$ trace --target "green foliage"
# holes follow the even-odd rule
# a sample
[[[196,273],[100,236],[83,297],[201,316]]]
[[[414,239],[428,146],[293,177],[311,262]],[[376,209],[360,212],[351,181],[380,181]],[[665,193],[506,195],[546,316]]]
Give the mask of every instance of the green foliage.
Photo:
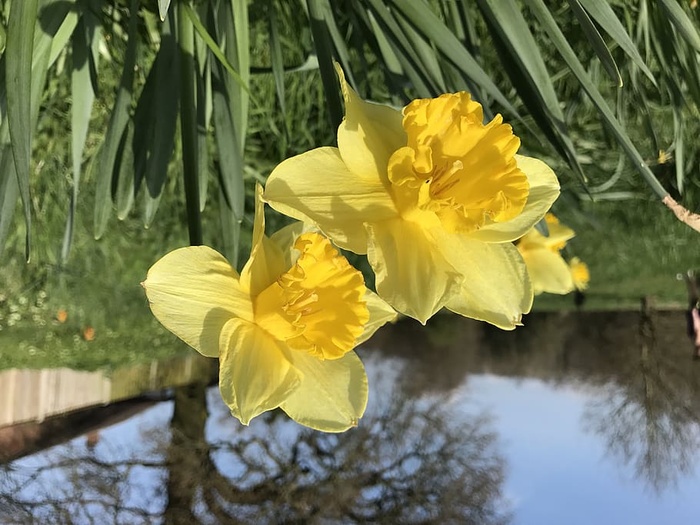
[[[201,214],[213,192],[227,240],[226,253],[233,262],[237,261],[245,207],[245,177],[264,179],[267,169],[260,169],[250,155],[263,154],[270,163],[308,143],[287,92],[306,84],[316,112],[300,117],[321,130],[329,113],[335,127],[341,114],[331,59],[340,61],[350,80],[363,95],[402,104],[409,98],[468,88],[484,105],[488,116],[503,110],[516,122],[526,147],[562,161],[564,181],[599,177],[579,140],[585,127],[602,118],[595,141],[606,140],[603,157],[615,142],[658,197],[696,187],[698,154],[685,138],[694,134],[700,90],[698,54],[697,9],[682,1],[571,0],[555,7],[540,0],[480,0],[474,3],[445,0],[297,0],[293,1],[199,0],[158,1],[114,0],[4,0],[8,44],[1,61],[0,118],[0,247],[5,247],[17,200],[21,196],[27,240],[37,182],[29,167],[30,138],[34,135],[33,164],[40,162],[36,126],[41,100],[52,105],[54,77],[71,77],[72,177],[62,255],[64,263],[69,256],[84,158],[95,170],[94,235],[101,237],[115,208],[120,219],[130,215],[140,200],[143,224],[153,225],[169,177],[180,176],[185,181],[191,242],[201,242]],[[95,92],[110,111],[98,149],[85,148],[90,121],[104,110],[92,105]],[[673,178],[660,181],[652,165],[661,152],[674,154]],[[595,196],[624,196],[611,179],[588,190]],[[299,70],[315,67],[323,80],[325,106],[317,103],[317,78]],[[273,94],[259,91],[255,73],[263,73]],[[332,142],[333,133],[322,132],[323,143]],[[670,137],[661,135],[668,122],[672,122]],[[268,119],[255,121],[255,112]]]

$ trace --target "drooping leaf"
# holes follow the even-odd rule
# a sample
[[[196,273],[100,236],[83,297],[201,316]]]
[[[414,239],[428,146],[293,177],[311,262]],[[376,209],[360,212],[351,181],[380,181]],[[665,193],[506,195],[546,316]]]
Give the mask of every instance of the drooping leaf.
[[[641,56],[635,44],[615,14],[609,1],[607,0],[578,0],[583,7],[587,12],[608,34],[633,61],[636,66],[656,85],[656,80]],[[642,24],[643,20],[639,19],[638,24]]]
[[[612,111],[581,63],[547,7],[542,0],[524,0],[549,36],[555,47],[569,67],[599,112],[618,142],[626,153],[637,170],[657,196],[662,199],[668,195],[638,151],[627,133],[614,115]]]
[[[12,0],[8,22],[7,45],[5,54],[6,70],[7,115],[12,152],[18,185],[23,204],[26,229],[25,254],[28,261],[30,257],[31,237],[31,206],[29,176],[30,168],[32,134],[30,114],[31,110],[32,65],[35,24],[37,20],[38,0]]]
[[[72,189],[66,227],[61,252],[61,260],[64,264],[68,259],[72,244],[73,232],[79,192],[84,147],[87,136],[93,102],[95,96],[91,71],[97,65],[98,57],[97,48],[101,40],[101,27],[91,12],[87,11],[82,16],[74,31],[72,41],[72,59],[71,82],[72,101],[71,108],[71,138],[73,174],[72,183]]]
[[[146,195],[144,195],[145,203],[144,223],[148,228],[154,219],[168,172],[168,165],[174,151],[180,94],[181,75],[180,66],[180,53],[175,37],[175,23],[172,16],[167,14],[162,26],[161,42],[157,57],[154,63],[155,73],[154,99],[151,105],[151,114],[153,135],[151,136],[148,148],[148,157],[145,171]],[[197,74],[194,70],[190,74]]]
[[[180,53],[180,123],[183,165],[183,172],[188,226],[190,245],[203,245],[203,237],[200,208],[197,153],[197,118],[196,99],[194,26],[192,17],[196,16],[187,0],[177,3],[177,31]]]
[[[170,5],[171,1],[172,0],[158,0],[158,5],[159,13],[161,21],[164,21],[168,12],[168,9]]]
[[[603,67],[617,87],[622,87],[623,81],[616,63],[601,35],[578,0],[569,0],[569,4],[583,31],[596,54],[600,60]]]
[[[104,232],[112,209],[112,199],[111,195],[117,155],[129,118],[129,109],[131,104],[134,78],[134,71],[138,42],[138,0],[130,0],[128,39],[123,69],[115,101],[105,136],[103,153],[96,177],[96,186],[94,218],[95,238],[99,239]]]

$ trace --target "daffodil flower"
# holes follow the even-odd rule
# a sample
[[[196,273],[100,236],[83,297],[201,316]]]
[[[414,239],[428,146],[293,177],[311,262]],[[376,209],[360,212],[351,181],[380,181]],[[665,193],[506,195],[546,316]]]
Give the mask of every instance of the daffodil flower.
[[[292,217],[317,224],[339,247],[366,255],[376,275],[377,293],[399,311],[424,323],[443,306],[459,314],[488,322],[505,329],[513,329],[531,307],[533,296],[524,262],[512,242],[523,235],[541,219],[559,194],[559,182],[550,168],[539,160],[515,154],[521,143],[500,115],[484,126],[482,107],[465,92],[412,101],[402,112],[390,107],[365,102],[347,85],[339,69],[347,114],[337,133],[338,148],[322,147],[286,160],[274,169],[266,184],[264,199],[275,209]]]
[[[589,270],[587,265],[577,257],[573,257],[569,262],[569,266],[571,273],[574,286],[577,290],[581,291],[587,289],[590,278]]]
[[[366,289],[362,275],[347,262],[325,237],[316,232],[299,233],[299,227],[287,227],[269,238],[265,236],[262,191],[258,186],[251,256],[239,275],[219,252],[204,246],[182,248],[169,253],[152,266],[143,284],[153,313],[163,325],[203,355],[220,359],[219,383],[221,395],[235,417],[246,425],[259,414],[279,407],[300,424],[324,431],[339,432],[355,425],[364,412],[367,400],[367,380],[363,365],[353,349],[396,314],[378,297]]]
[[[544,235],[534,228],[517,242],[517,247],[525,261],[535,294],[545,293],[560,294],[566,294],[574,290],[574,283],[573,274],[571,269],[560,253],[568,241],[575,236],[574,231],[560,223],[553,214],[549,213],[545,218],[548,230],[548,236]]]

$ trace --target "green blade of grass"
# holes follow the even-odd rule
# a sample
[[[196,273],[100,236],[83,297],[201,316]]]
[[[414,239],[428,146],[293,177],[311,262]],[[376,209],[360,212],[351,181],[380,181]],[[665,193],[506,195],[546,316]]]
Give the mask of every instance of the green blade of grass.
[[[17,202],[19,191],[17,179],[14,166],[14,161],[10,145],[5,143],[0,150],[0,252],[0,257],[2,256],[5,246],[5,242],[11,226]]]
[[[207,201],[209,174],[208,132],[212,113],[212,109],[211,64],[208,60],[203,70],[203,74],[196,77],[197,85],[197,151],[199,190],[199,200],[200,211],[204,211]]]
[[[245,91],[249,93],[249,88],[247,84],[233,66],[219,46],[218,46],[204,26],[195,12],[189,4],[184,1],[181,9],[184,15],[188,17],[194,28],[216,57],[222,64],[233,78]]]
[[[155,65],[155,76],[154,100],[151,106],[153,125],[153,135],[150,142],[149,153],[145,171],[145,180],[147,192],[145,196],[144,224],[148,226],[152,223],[158,208],[163,187],[167,178],[169,162],[173,154],[175,143],[175,131],[177,127],[178,109],[180,101],[180,82],[181,76],[178,45],[175,39],[175,22],[172,16],[167,15],[162,27],[161,40]],[[196,75],[194,68],[190,74]],[[196,128],[196,122],[191,124]]]
[[[616,63],[609,50],[604,40],[586,12],[577,0],[568,0],[571,8],[589,42],[600,61],[604,69],[617,87],[623,87],[623,81]]]
[[[635,44],[615,14],[609,1],[607,0],[577,0],[586,11],[607,33],[632,60],[637,67],[649,78],[654,85],[657,85],[655,78],[642,58]],[[643,22],[643,17],[639,22]]]
[[[180,52],[180,127],[182,139],[183,174],[184,180],[188,227],[190,242],[192,246],[203,244],[202,224],[199,203],[199,186],[197,170],[197,136],[195,69],[194,52],[195,54],[194,35],[195,30],[191,15],[193,12],[186,0],[177,3],[177,13],[178,37]]]
[[[170,6],[171,0],[158,0],[158,6],[159,14],[161,21],[164,21],[168,12],[169,6]]]
[[[277,97],[281,112],[286,115],[285,89],[284,76],[284,67],[279,30],[278,25],[276,4],[275,0],[268,0],[268,4],[269,18],[268,22],[270,34],[270,50],[271,66],[275,83],[275,88]]]
[[[323,15],[323,6],[321,0],[308,0],[310,27],[319,64],[319,69],[326,99],[326,101],[332,128],[336,129],[342,121],[344,114],[337,82],[336,74],[333,63],[332,48],[332,44],[327,25]]]
[[[117,154],[126,128],[129,120],[129,111],[131,105],[138,40],[138,0],[131,0],[130,4],[127,48],[125,55],[124,65],[116,98],[105,136],[103,153],[100,164],[97,168],[94,218],[95,238],[99,239],[104,233],[112,208],[112,192],[113,180],[117,163]]]
[[[33,54],[34,30],[37,19],[38,0],[12,0],[8,24],[6,51],[4,55],[6,62],[6,77],[7,115],[11,145],[19,191],[22,199],[26,227],[25,252],[28,261],[30,257],[31,239],[31,204],[29,180],[32,133],[30,115],[31,111],[32,59]]]
[[[73,170],[72,189],[66,227],[61,252],[61,262],[65,263],[68,259],[72,245],[73,231],[80,184],[83,153],[88,131],[93,102],[95,94],[92,81],[91,66],[96,64],[97,56],[94,52],[101,39],[101,26],[96,23],[96,19],[89,13],[85,13],[77,25],[72,40],[72,60],[71,83],[72,102],[71,107],[71,145]]]

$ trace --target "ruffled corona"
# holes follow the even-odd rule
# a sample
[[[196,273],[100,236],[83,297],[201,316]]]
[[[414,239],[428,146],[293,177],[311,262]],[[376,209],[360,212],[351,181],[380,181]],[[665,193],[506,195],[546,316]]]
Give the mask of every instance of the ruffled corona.
[[[483,114],[481,106],[472,100],[468,93],[445,94],[435,99],[421,99],[413,101],[404,110],[403,126],[408,136],[407,146],[398,149],[388,162],[389,179],[396,186],[395,197],[398,207],[407,218],[415,207],[435,213],[439,218],[443,227],[456,232],[476,231],[486,224],[510,220],[521,213],[528,199],[529,187],[527,177],[518,167],[515,156],[521,141],[513,134],[511,126],[502,123],[500,114],[485,126],[482,122]]]
[[[308,233],[300,236],[293,247],[302,253],[291,269],[282,275],[256,298],[254,305],[256,323],[277,339],[286,341],[290,348],[307,352],[320,359],[338,359],[353,349],[369,318],[369,314],[364,299],[365,288],[362,274],[351,266],[330,243],[326,238],[316,233]]]

